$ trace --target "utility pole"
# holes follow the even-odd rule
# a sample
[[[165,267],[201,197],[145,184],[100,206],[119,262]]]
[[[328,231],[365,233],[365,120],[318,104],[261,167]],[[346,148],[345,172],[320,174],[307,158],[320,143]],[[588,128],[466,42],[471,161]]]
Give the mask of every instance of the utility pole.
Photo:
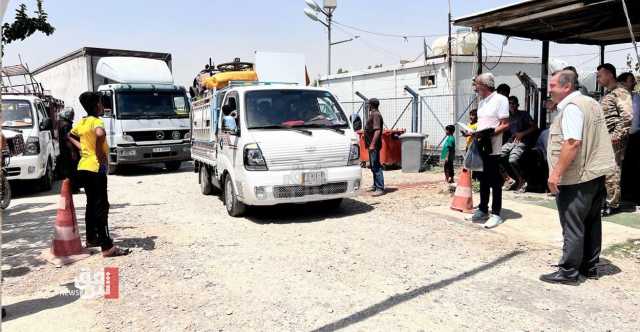
[[[327,18],[328,38],[328,58],[327,73],[328,77],[331,73],[331,48],[332,44],[331,39],[331,28],[332,14],[333,10],[328,10],[327,13]]]
[[[448,3],[448,9],[449,7],[448,16],[448,62],[449,72],[451,75],[452,65],[452,45],[451,24],[452,20],[451,9],[451,0],[449,0]]]

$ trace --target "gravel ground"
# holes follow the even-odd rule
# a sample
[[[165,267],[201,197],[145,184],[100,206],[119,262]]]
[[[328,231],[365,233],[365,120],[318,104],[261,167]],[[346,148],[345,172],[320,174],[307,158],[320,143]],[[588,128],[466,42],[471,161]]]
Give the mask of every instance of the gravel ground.
[[[604,277],[597,281],[584,281],[579,287],[548,285],[537,280],[540,273],[550,272],[560,253],[557,247],[527,241],[527,234],[507,235],[498,229],[488,231],[457,218],[426,211],[430,207],[448,204],[450,199],[440,173],[404,174],[398,171],[385,173],[390,193],[377,199],[366,195],[344,201],[340,211],[326,211],[320,206],[285,206],[255,209],[245,218],[229,218],[219,197],[200,195],[196,175],[186,165],[181,172],[169,173],[159,168],[147,167],[109,178],[111,232],[117,243],[134,249],[128,257],[104,259],[97,255],[60,269],[43,261],[38,255],[49,246],[57,199],[56,191],[16,198],[3,216],[3,304],[10,313],[2,328],[6,331],[275,331],[456,331],[460,330],[557,331],[638,331],[640,327],[640,263],[632,258],[612,255],[603,260]],[[107,265],[120,268],[120,299],[87,300],[58,295],[61,289],[73,289],[73,281],[82,267],[98,271]],[[78,218],[83,224],[84,195],[75,195]],[[365,185],[371,182],[368,170],[363,172]]]

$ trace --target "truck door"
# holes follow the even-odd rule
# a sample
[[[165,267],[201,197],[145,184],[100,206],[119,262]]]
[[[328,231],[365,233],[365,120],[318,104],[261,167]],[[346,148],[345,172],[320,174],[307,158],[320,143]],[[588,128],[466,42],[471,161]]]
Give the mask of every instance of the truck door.
[[[105,131],[107,135],[107,144],[111,147],[116,147],[115,140],[116,130],[114,122],[115,115],[114,104],[114,95],[112,91],[108,90],[106,91],[102,91],[101,100],[104,109],[104,113],[102,117],[105,127]]]
[[[52,120],[50,120],[48,116],[44,106],[40,101],[36,101],[35,104],[38,122],[39,139],[41,147],[41,155],[46,159],[50,151],[55,159],[57,152],[58,147],[56,143],[53,139],[52,130]]]
[[[242,152],[241,147],[238,146],[241,133],[239,119],[240,118],[238,92],[227,92],[222,105],[229,105],[236,114],[236,128],[228,128],[225,124],[224,114],[220,110],[220,117],[218,123],[219,132],[218,139],[218,155],[217,162],[220,170],[227,168],[235,168],[236,164],[238,161],[242,162]]]

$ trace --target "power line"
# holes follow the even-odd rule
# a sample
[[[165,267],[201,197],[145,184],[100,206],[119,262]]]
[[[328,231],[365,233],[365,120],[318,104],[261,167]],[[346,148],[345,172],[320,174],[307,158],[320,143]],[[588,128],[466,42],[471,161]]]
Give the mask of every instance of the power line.
[[[400,38],[404,39],[413,38],[426,38],[437,37],[442,36],[447,34],[418,35],[404,34],[397,34],[377,32],[372,31],[364,29],[349,25],[333,20],[332,22],[343,27],[347,28],[361,32],[384,37]]]

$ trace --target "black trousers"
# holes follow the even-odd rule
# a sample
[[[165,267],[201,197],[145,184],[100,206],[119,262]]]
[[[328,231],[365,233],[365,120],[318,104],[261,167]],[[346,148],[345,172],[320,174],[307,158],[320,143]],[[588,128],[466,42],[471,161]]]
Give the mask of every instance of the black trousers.
[[[445,176],[451,179],[449,183],[453,183],[454,173],[454,166],[453,161],[451,158],[450,160],[444,163],[444,172]]]
[[[560,269],[569,276],[576,276],[581,272],[585,273],[596,268],[601,250],[602,236],[601,207],[606,197],[605,176],[590,181],[574,185],[559,186],[559,192],[556,199],[563,235],[563,254],[559,264]]]
[[[78,171],[78,181],[84,188],[87,199],[86,212],[85,210],[86,238],[87,242],[99,243],[103,251],[107,250],[113,247],[113,241],[109,235],[108,222],[109,203],[107,193],[107,175],[88,171]]]
[[[492,197],[492,203],[491,214],[500,215],[502,206],[502,191],[503,179],[499,170],[499,155],[491,155],[481,154],[483,162],[483,170],[480,175],[480,199],[479,210],[485,213],[488,213],[489,198]]]

